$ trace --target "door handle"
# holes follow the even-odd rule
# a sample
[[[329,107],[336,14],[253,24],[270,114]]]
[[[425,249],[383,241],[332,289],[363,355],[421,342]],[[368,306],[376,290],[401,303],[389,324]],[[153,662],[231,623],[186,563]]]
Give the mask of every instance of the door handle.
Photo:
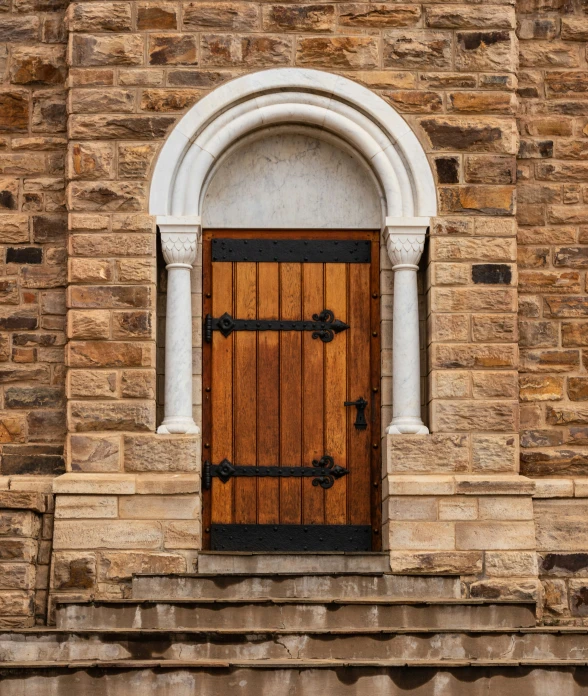
[[[354,424],[355,428],[359,430],[363,430],[367,429],[367,422],[365,418],[365,409],[368,403],[363,397],[361,397],[355,401],[345,401],[344,404],[345,407],[355,406],[357,410],[356,420]]]

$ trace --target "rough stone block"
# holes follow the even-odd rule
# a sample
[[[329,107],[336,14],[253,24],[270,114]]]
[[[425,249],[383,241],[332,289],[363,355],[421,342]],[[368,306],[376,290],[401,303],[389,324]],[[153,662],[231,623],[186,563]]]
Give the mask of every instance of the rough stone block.
[[[495,599],[517,601],[536,601],[539,597],[539,591],[540,585],[538,581],[534,579],[526,581],[521,580],[515,581],[511,580],[502,580],[488,579],[473,583],[470,587],[470,594],[472,598]]]
[[[147,471],[171,472],[188,471],[192,472],[200,470],[201,444],[200,436],[181,436],[175,435],[169,436],[155,435],[124,435],[125,464],[125,471],[149,472]]]
[[[322,67],[334,69],[358,69],[375,68],[379,66],[378,45],[375,39],[371,37],[351,36],[337,36],[339,37],[301,38],[297,41],[296,60],[297,65]]]
[[[94,310],[90,311],[70,310],[68,313],[68,337],[74,339],[107,339],[110,335],[110,312],[106,310]]]
[[[163,524],[164,532],[164,548],[169,549],[196,549],[201,547],[201,526],[199,520],[191,520],[181,521],[177,521],[167,522]]]
[[[69,388],[68,393],[70,398],[90,397],[99,398],[115,398],[117,395],[117,376],[116,372],[112,372],[92,370],[71,370],[69,373]]]
[[[74,550],[78,549],[89,550],[98,548],[111,549],[160,549],[164,540],[160,522],[155,521],[121,520],[103,520],[83,521],[55,520],[54,545],[55,550],[70,549]]]
[[[424,132],[431,148],[438,151],[443,150],[467,152],[492,152],[515,155],[518,149],[518,135],[510,119],[503,119],[488,117],[439,116],[422,119],[420,125]]]
[[[135,475],[127,474],[108,475],[88,473],[69,473],[54,479],[53,485],[53,492],[57,494],[72,494],[83,495],[87,494],[102,495],[131,495],[135,493]]]
[[[0,590],[31,590],[35,588],[35,566],[30,564],[18,563],[0,563]]]
[[[142,495],[174,495],[200,492],[200,476],[196,474],[161,473],[159,474],[144,474],[137,476],[136,485],[136,493]]]
[[[439,500],[439,520],[473,520],[478,518],[478,500],[475,498],[471,498],[455,496],[455,497],[443,499]]]
[[[67,10],[67,27],[70,32],[131,31],[131,4],[127,2],[98,2],[94,3],[76,2],[70,4]]]
[[[155,405],[153,401],[135,401],[103,402],[98,401],[92,402],[73,401],[69,403],[69,421],[70,427],[74,432],[119,431],[155,431]]]
[[[512,473],[517,470],[519,455],[517,437],[513,435],[500,435],[472,434],[472,468],[474,473]]]
[[[72,472],[118,472],[120,468],[119,458],[120,454],[120,436],[104,436],[70,435],[69,448],[70,465]]]
[[[121,519],[152,519],[156,520],[173,519],[194,519],[200,516],[200,499],[198,495],[136,495],[132,496],[119,496],[119,515]]]
[[[53,566],[53,574],[52,585],[55,590],[84,590],[91,589],[95,586],[96,578],[96,554],[91,552],[82,553],[68,552],[56,552],[54,555]]]
[[[186,559],[181,555],[165,553],[136,553],[132,552],[122,553],[107,552],[100,555],[99,573],[101,581],[116,582],[130,580],[134,574],[170,574],[183,573],[187,572]]]
[[[515,551],[517,552],[486,551],[485,556],[485,566],[486,574],[495,577],[529,577],[536,576],[538,572],[537,556],[535,552]]]
[[[498,31],[473,31],[457,32],[456,37],[455,67],[459,70],[470,71],[507,71],[514,72],[518,64],[518,47],[514,33],[506,30]]]
[[[391,569],[393,573],[422,575],[475,575],[482,572],[483,562],[483,554],[477,551],[426,552],[391,551]]]
[[[85,67],[92,66],[119,65],[125,66],[142,64],[143,60],[144,46],[143,36],[136,34],[94,34],[96,35],[74,33],[72,37],[72,65]]]
[[[588,513],[588,502],[584,499],[571,499],[558,499],[538,500],[534,501],[536,535],[537,539],[537,550],[550,552],[561,551],[577,551],[584,552],[588,547],[588,528],[586,524]]]
[[[420,31],[401,31],[397,30],[384,37],[384,67],[402,69],[424,69],[428,71],[434,68],[449,68],[451,64],[451,51],[452,47],[451,36],[450,32]]]
[[[427,7],[425,21],[427,26],[437,28],[462,29],[473,29],[477,28],[484,29],[514,29],[516,25],[515,13],[514,8],[494,5],[482,5],[473,7],[466,5],[446,5]]]
[[[117,496],[77,495],[60,495],[56,497],[55,514],[55,519],[80,518],[116,518],[118,514]]]
[[[489,401],[487,402],[460,402],[454,403],[438,402],[433,405],[433,418],[434,430],[441,432],[469,432],[478,430],[485,431],[501,431],[512,432],[517,430],[518,424],[518,404],[510,402]]]
[[[455,522],[455,541],[457,550],[498,550],[521,549],[535,549],[535,530],[532,522],[520,522],[516,521],[502,522],[484,522]]]
[[[343,26],[377,28],[409,27],[417,24],[421,16],[421,6],[407,4],[403,5],[384,3],[346,3],[339,5],[338,25]]]
[[[37,87],[45,85],[63,85],[66,77],[65,51],[63,46],[59,45],[51,46],[41,45],[33,46],[14,46],[11,52],[10,82],[14,84],[29,85]]]
[[[82,368],[129,367],[155,367],[154,345],[151,343],[123,342],[77,341],[69,344],[68,349],[68,366]]]

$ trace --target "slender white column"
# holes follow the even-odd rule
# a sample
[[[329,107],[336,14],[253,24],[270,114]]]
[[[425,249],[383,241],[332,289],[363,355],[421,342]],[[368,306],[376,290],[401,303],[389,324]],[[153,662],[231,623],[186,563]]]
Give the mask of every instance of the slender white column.
[[[392,421],[386,430],[387,434],[428,434],[428,428],[422,423],[421,414],[420,356],[417,274],[419,261],[423,251],[427,227],[417,220],[398,221],[396,225],[390,227],[388,218],[385,234],[388,253],[393,265],[394,278],[393,325],[393,414]]]
[[[194,422],[192,414],[192,345],[191,270],[197,254],[197,243],[200,232],[200,219],[192,217],[158,217],[157,222],[161,236],[162,248],[168,273],[166,315],[165,372],[165,393],[164,420],[157,430],[158,434],[199,434],[199,429]]]

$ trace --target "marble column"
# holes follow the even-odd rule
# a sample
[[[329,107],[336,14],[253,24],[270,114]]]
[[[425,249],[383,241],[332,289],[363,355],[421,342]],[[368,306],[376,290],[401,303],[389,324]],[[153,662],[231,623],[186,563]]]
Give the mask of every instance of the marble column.
[[[192,414],[192,338],[191,271],[197,252],[197,243],[201,228],[199,218],[188,218],[158,217],[157,222],[161,237],[162,249],[168,273],[166,315],[165,372],[165,392],[164,419],[157,432],[161,434],[198,434],[199,429],[194,422]]]
[[[428,429],[423,423],[421,417],[420,352],[417,274],[419,261],[423,251],[427,227],[407,221],[393,226],[387,225],[385,231],[385,239],[394,274],[393,324],[393,415],[391,423],[386,430],[387,434],[428,434]]]

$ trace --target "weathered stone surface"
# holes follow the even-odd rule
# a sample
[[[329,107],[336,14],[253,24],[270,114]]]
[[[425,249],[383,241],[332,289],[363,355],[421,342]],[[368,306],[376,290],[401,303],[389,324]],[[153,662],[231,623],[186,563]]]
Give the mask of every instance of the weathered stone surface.
[[[535,549],[535,531],[533,522],[501,521],[455,522],[455,541],[457,550],[497,550],[520,549]]]
[[[571,553],[561,552],[553,552],[549,553],[541,553],[537,554],[539,575],[557,576],[561,577],[588,576],[588,553],[584,552]]]
[[[475,473],[514,473],[518,465],[518,453],[517,440],[516,436],[510,435],[496,435],[474,434],[472,437],[472,468]]]
[[[59,552],[54,555],[53,570],[53,586],[58,590],[76,589],[81,590],[93,588],[96,580],[96,554],[91,552],[77,553],[70,553]]]
[[[170,116],[115,115],[97,115],[93,116],[83,115],[72,115],[69,120],[71,137],[81,139],[91,140],[98,139],[146,140],[157,139],[164,137],[169,126],[175,122],[175,118]]]
[[[302,38],[297,41],[296,64],[303,66],[311,66],[344,69],[363,69],[379,66],[378,50],[376,40],[370,37],[344,36],[338,37]]]
[[[381,95],[394,106],[398,111],[406,113],[432,113],[441,111],[443,107],[441,96],[434,92],[401,90],[387,91]]]
[[[449,68],[451,64],[451,34],[447,32],[421,31],[396,31],[384,37],[384,67],[395,68],[416,69]]]
[[[18,91],[3,91],[0,95],[0,132],[14,132],[12,133],[25,132],[28,130],[29,105],[28,94]]]
[[[20,561],[26,563],[31,563],[35,561],[37,557],[38,547],[37,541],[32,539],[2,539],[0,546],[0,560],[5,561]]]
[[[7,511],[3,511],[0,517],[0,536],[5,537],[37,537],[40,531],[41,521],[41,517],[34,511],[25,511],[27,506],[23,504],[23,510],[18,511],[18,505],[14,512]],[[3,545],[6,540],[2,539]],[[37,512],[42,512],[42,509]]]
[[[17,16],[3,15],[2,24],[0,28],[0,42],[33,42],[39,39],[40,22],[39,17],[31,16]]]
[[[65,53],[63,46],[49,46],[37,45],[28,47],[16,46],[12,49],[11,57],[10,80],[13,84],[36,86],[41,85],[63,85],[66,76]]]
[[[55,503],[55,519],[82,518],[117,518],[118,514],[118,496],[78,495],[57,495]]]
[[[32,594],[24,591],[4,591],[0,593],[0,616],[7,617],[15,615],[32,615]]]
[[[515,295],[513,290],[509,289],[487,288],[434,288],[432,295],[433,310],[440,312],[487,312],[491,311],[500,312],[508,312],[514,310]]]
[[[416,498],[406,497],[388,497],[384,503],[383,508],[383,520],[426,520],[433,521],[437,519],[437,500],[433,498],[420,497]]]
[[[119,506],[119,518],[124,519],[151,519],[155,520],[176,519],[182,519],[191,520],[199,517],[200,509],[200,499],[198,495],[191,494],[187,495],[144,495],[120,496],[118,500]]]
[[[457,213],[495,215],[511,215],[514,209],[514,188],[509,186],[461,186],[449,188],[445,187],[440,189],[440,204],[442,213],[453,214]]]
[[[563,378],[550,375],[526,375],[524,374],[520,376],[520,399],[525,402],[532,401],[542,401],[561,400],[563,397]]]
[[[379,28],[415,26],[421,17],[421,6],[408,4],[403,5],[384,3],[346,3],[339,5],[339,12],[338,23],[342,26]]]
[[[70,398],[82,398],[86,397],[101,398],[116,398],[116,372],[81,370],[72,370],[69,374],[69,389],[68,393]]]
[[[537,553],[520,551],[513,552],[487,551],[485,554],[485,570],[488,575],[496,577],[515,577],[536,576],[538,571]]]
[[[99,179],[112,177],[113,171],[114,150],[110,144],[102,143],[78,143],[70,145],[69,160],[69,175],[74,178],[91,179]]]
[[[99,35],[73,34],[72,42],[72,65],[78,66],[131,65],[140,65],[143,61],[144,41],[142,35],[132,34],[109,34]]]
[[[127,2],[98,2],[92,3],[76,2],[69,5],[67,13],[67,25],[70,32],[128,31],[131,29],[131,5]]]
[[[183,27],[189,31],[198,30],[244,31],[255,30],[259,25],[259,10],[256,5],[244,2],[225,2],[221,3],[205,2],[189,2],[183,6]],[[264,26],[267,31],[280,31],[284,27],[274,28]],[[269,9],[275,9],[275,5]]]
[[[411,552],[418,551],[429,551],[433,549],[440,551],[448,551],[455,548],[455,523],[446,521],[430,522],[423,521],[409,522],[388,522],[389,543],[390,547],[399,551],[406,550]]]
[[[106,310],[82,311],[73,311],[68,312],[68,337],[78,339],[102,339],[109,338],[110,334],[110,313]]]
[[[154,365],[153,345],[149,343],[124,342],[77,341],[69,344],[68,363],[70,367],[149,367]]]
[[[149,307],[151,303],[151,287],[142,285],[132,286],[107,285],[102,286],[76,286],[70,287],[69,298],[70,307],[75,308],[95,309],[118,308],[136,308]]]
[[[470,587],[470,593],[472,598],[511,600],[520,600],[524,601],[535,600],[539,597],[539,584],[537,580],[521,581],[488,579],[473,583]]]
[[[164,548],[169,549],[190,549],[199,548],[201,544],[201,528],[199,520],[180,520],[171,522],[164,523]]]
[[[516,160],[512,157],[468,156],[465,161],[465,180],[469,183],[512,184],[516,182]]]
[[[588,529],[586,525],[586,515],[588,511],[588,502],[584,499],[552,499],[550,500],[536,500],[534,504],[537,545],[537,550],[550,552],[559,551],[577,551],[584,552],[587,547],[588,537]]]
[[[448,5],[446,6],[433,6],[427,7],[425,21],[428,26],[436,28],[465,29],[474,28],[512,29],[516,25],[514,8],[501,6],[481,5],[472,7],[465,5]]]
[[[154,436],[124,435],[125,469],[129,471],[200,471],[200,438],[192,436]]]
[[[578,368],[580,363],[579,352],[576,350],[523,350],[520,356],[520,370],[523,372],[567,372]]]
[[[575,318],[582,318],[588,316],[588,298],[585,296],[579,296],[570,295],[561,297],[553,296],[544,297],[546,314],[554,317]]]
[[[105,93],[103,89],[77,89],[70,92],[70,103],[72,112],[77,113],[123,112],[132,112],[135,108],[135,95],[131,90],[125,89],[110,89]]]
[[[163,542],[163,536],[160,524],[155,521],[120,520],[104,520],[83,521],[55,520],[54,545],[55,550],[68,549],[79,549],[83,550],[96,548],[113,549],[155,549],[160,548]]]
[[[586,475],[588,472],[588,452],[584,449],[577,450],[565,449],[535,449],[521,452],[521,474],[532,476],[557,476]]]
[[[64,402],[64,396],[63,389],[59,387],[33,386],[35,387],[11,387],[5,390],[5,408],[21,409],[40,408],[44,407],[53,408],[61,406]]]
[[[73,252],[77,255],[94,257],[113,256],[142,256],[151,255],[155,242],[154,235],[132,234],[127,235],[113,234],[78,234],[72,236],[70,240]]]
[[[433,420],[435,429],[441,432],[468,432],[477,430],[490,431],[504,431],[511,432],[517,429],[517,412],[516,405],[510,402],[497,402],[439,403],[433,405]]]
[[[482,572],[482,553],[474,551],[430,552],[408,552],[392,551],[390,555],[392,572],[402,574],[406,573],[415,574],[446,575],[474,575]]]
[[[197,64],[197,49],[196,38],[192,35],[170,34],[149,35],[149,61],[151,65],[188,65]]]
[[[143,210],[146,198],[146,189],[145,184],[136,182],[113,182],[102,181],[98,182],[73,182],[68,187],[68,198],[71,210],[84,211],[108,211],[115,212]]]
[[[493,70],[514,71],[518,62],[517,44],[513,32],[503,31],[480,31],[458,32],[456,36],[456,47],[455,64],[456,68],[464,70]]]
[[[69,449],[71,470],[82,472],[119,472],[120,441],[118,436],[101,436],[71,435]]]
[[[122,553],[114,553],[110,552],[101,554],[99,567],[100,579],[108,581],[119,581],[130,580],[134,574],[166,574],[183,573],[187,571],[185,558],[181,555],[165,553],[138,553],[134,552]]]
[[[180,111],[198,101],[200,97],[200,93],[192,89],[179,90],[161,89],[151,89],[143,91],[140,106],[142,110],[147,111],[165,112],[170,111]]]
[[[438,344],[432,347],[432,365],[436,368],[447,368],[451,369],[474,368],[516,367],[516,360],[517,356],[516,347],[503,345],[498,346],[492,345],[480,345]]]
[[[487,342],[516,342],[518,333],[517,330],[517,321],[515,316],[507,314],[475,314],[471,316],[472,328],[472,336],[475,341],[480,343]]]
[[[155,427],[155,410],[154,403],[149,401],[89,402],[82,402],[74,401],[69,403],[69,421],[71,429],[76,432],[108,431],[153,431]]]
[[[492,152],[510,154],[516,154],[518,143],[518,139],[512,122],[508,120],[486,117],[471,117],[442,116],[423,119],[420,124],[425,133],[430,146],[436,150],[441,150],[479,152]]]

